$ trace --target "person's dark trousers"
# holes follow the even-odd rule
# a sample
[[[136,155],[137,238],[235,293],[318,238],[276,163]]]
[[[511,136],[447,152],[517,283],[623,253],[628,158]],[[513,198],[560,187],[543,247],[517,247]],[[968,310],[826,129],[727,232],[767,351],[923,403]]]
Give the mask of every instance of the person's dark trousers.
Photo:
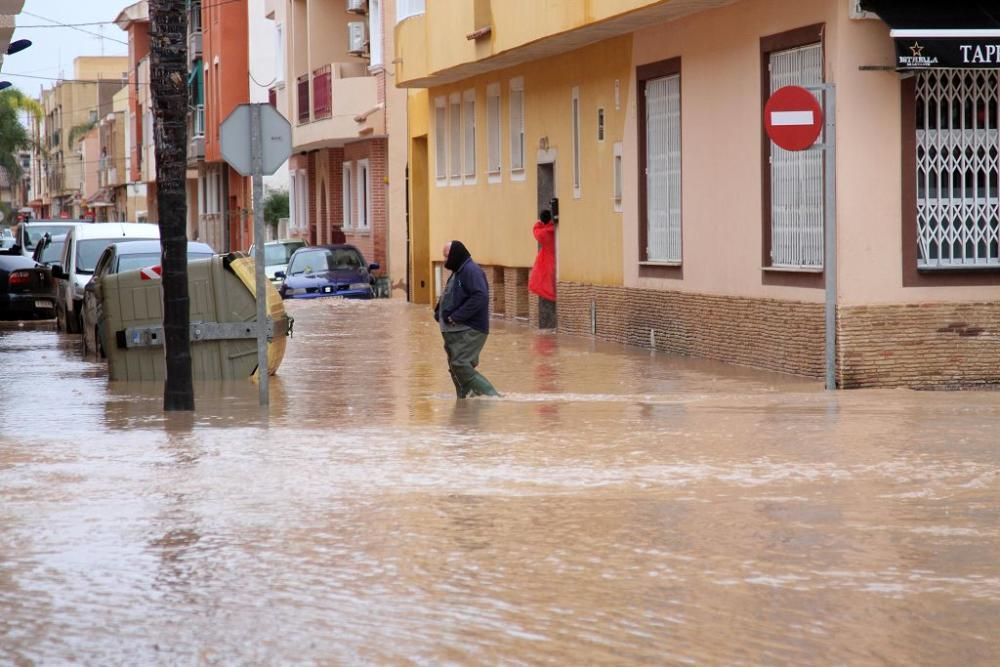
[[[539,321],[538,325],[540,329],[555,329],[557,326],[556,302],[539,296]]]
[[[475,369],[479,363],[479,355],[487,340],[487,334],[471,329],[454,332],[443,332],[444,346],[448,359],[449,369],[456,391],[458,398],[481,395],[498,396],[498,392],[486,378]]]

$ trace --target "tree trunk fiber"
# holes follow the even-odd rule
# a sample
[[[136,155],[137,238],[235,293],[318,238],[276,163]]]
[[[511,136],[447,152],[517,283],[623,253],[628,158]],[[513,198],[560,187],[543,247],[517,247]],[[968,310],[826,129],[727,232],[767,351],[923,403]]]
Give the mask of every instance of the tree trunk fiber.
[[[154,124],[157,191],[161,249],[165,366],[164,411],[194,411],[194,396],[189,333],[190,325],[190,301],[188,292],[185,176],[187,152],[187,18],[185,0],[150,0],[150,77]]]

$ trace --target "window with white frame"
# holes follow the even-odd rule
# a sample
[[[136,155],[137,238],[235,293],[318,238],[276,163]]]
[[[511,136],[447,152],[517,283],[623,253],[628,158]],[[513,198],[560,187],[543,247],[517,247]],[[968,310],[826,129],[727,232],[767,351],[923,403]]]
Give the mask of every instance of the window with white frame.
[[[366,230],[370,228],[371,198],[371,188],[369,163],[368,159],[364,159],[357,162],[357,227],[362,230]]]
[[[475,106],[475,90],[466,90],[463,95],[463,126],[464,138],[463,175],[465,183],[475,183],[476,175],[476,129]]]
[[[344,162],[342,166],[342,228],[346,230],[352,227],[354,217],[353,212],[354,188],[353,165],[351,162]]]
[[[915,118],[916,220],[917,267],[924,270],[977,267],[1000,267],[1000,135],[1000,71],[993,69],[935,69],[916,73],[914,85]]]
[[[446,182],[448,174],[447,167],[447,118],[446,97],[439,97],[435,99],[435,122],[434,126],[435,136],[435,167],[436,179],[439,184]]]
[[[309,184],[307,171],[303,169],[297,170],[298,176],[298,181],[297,196],[298,204],[296,209],[297,213],[297,220],[296,224],[299,230],[307,230],[309,227]]]
[[[370,51],[369,66],[373,68],[382,66],[383,62],[382,14],[382,0],[368,0],[369,4],[369,35]]]
[[[623,173],[622,142],[615,142],[613,149],[613,205],[614,211],[619,212],[623,210],[622,204],[623,194]]]
[[[663,75],[654,75],[640,81],[641,126],[642,130],[644,172],[643,189],[640,204],[645,217],[641,232],[640,260],[653,263],[679,264],[682,260],[681,233],[681,151],[680,60],[675,58],[663,67]]]
[[[572,147],[573,151],[572,156],[573,195],[576,199],[581,197],[581,151],[580,134],[581,130],[580,123],[580,98],[579,87],[573,87],[571,94],[571,117]]]
[[[285,42],[284,25],[280,22],[275,23],[275,84],[279,87],[284,86],[285,76],[284,66],[285,54]]]
[[[824,253],[824,195],[823,156],[821,151],[787,151],[768,141],[770,148],[770,183],[771,267],[822,270]],[[823,52],[821,44],[817,43],[768,53],[770,93],[789,85],[806,86],[823,83]]]
[[[511,157],[511,171],[514,176],[519,175],[523,177],[525,166],[525,136],[524,103],[524,90],[523,77],[510,80],[510,135]]]
[[[487,85],[487,136],[488,140],[487,165],[487,171],[490,182],[499,182],[502,168],[501,143],[501,110],[500,87],[498,83]]]
[[[461,94],[453,93],[449,99],[449,157],[450,163],[448,172],[452,183],[461,183],[462,133],[461,104]]]

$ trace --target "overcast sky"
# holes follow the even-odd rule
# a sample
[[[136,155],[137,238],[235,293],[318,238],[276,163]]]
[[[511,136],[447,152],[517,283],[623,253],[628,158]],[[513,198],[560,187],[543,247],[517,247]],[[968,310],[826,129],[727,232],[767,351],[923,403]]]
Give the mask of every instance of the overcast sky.
[[[22,13],[17,16],[13,40],[25,38],[34,42],[31,48],[11,56],[5,56],[0,77],[11,82],[25,93],[37,98],[41,87],[51,87],[54,79],[61,74],[67,78],[73,77],[73,61],[77,56],[102,54],[107,55],[127,55],[126,34],[111,22],[121,10],[136,0],[26,0]],[[55,25],[46,18],[69,24],[100,22],[110,22],[104,25],[82,26],[78,30],[66,27],[38,28],[32,26]],[[32,78],[16,75],[21,74],[44,78]],[[105,39],[97,37],[103,31]]]

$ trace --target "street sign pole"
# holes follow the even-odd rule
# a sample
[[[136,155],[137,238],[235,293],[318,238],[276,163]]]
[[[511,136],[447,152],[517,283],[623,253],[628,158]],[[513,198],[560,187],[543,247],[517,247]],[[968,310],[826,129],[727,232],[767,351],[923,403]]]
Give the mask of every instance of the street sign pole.
[[[836,125],[835,121],[836,103],[835,85],[827,84],[823,86],[825,106],[824,168],[825,184],[825,204],[824,208],[825,226],[824,252],[825,284],[825,332],[826,390],[836,390],[836,336],[838,291],[837,279],[836,186]]]
[[[258,380],[260,392],[260,405],[265,406],[269,404],[269,381],[267,352],[269,339],[272,335],[272,324],[267,318],[267,281],[265,275],[265,224],[263,210],[263,176],[274,174],[291,154],[291,127],[287,120],[270,105],[261,103],[238,105],[221,125],[221,150],[223,158],[243,177],[252,177],[254,222],[254,243],[255,287],[257,308]]]
[[[250,112],[253,206],[254,234],[254,250],[257,315],[257,337],[259,400],[261,406],[269,405],[269,367],[267,355],[268,340],[267,297],[265,269],[265,225],[263,213],[263,144],[262,135],[261,104],[251,104]]]

